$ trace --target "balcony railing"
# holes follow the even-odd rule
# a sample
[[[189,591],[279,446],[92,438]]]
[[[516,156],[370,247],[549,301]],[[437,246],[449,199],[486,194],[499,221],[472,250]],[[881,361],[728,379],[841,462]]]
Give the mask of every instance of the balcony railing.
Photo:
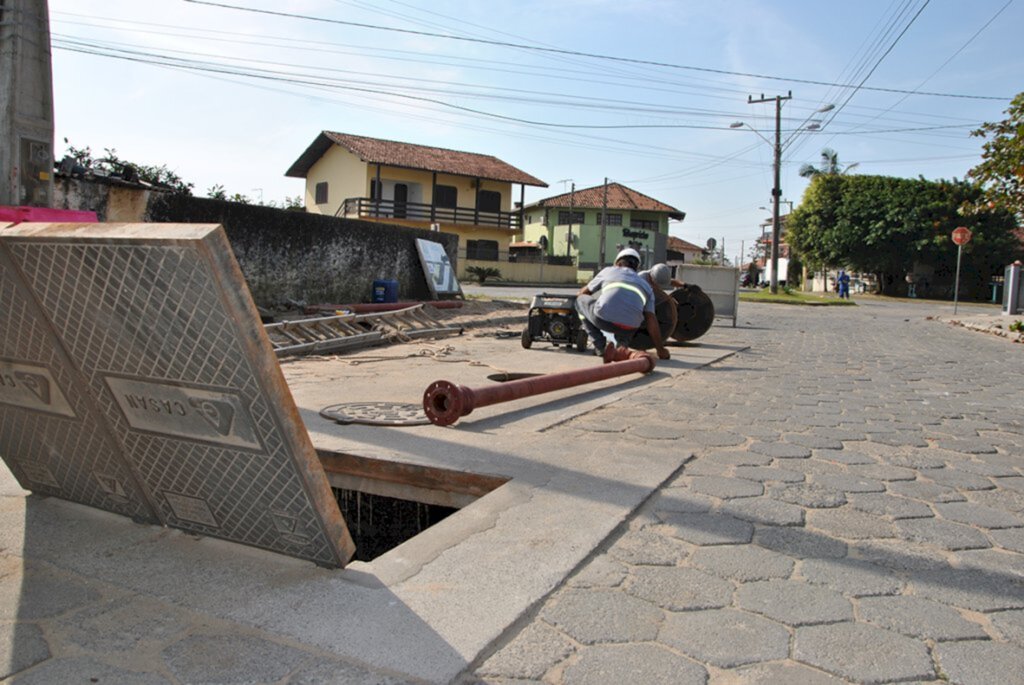
[[[401,219],[436,223],[463,224],[486,226],[495,226],[512,230],[518,230],[520,226],[520,218],[518,213],[508,212],[494,212],[462,207],[455,208],[439,207],[431,204],[367,198],[348,198],[344,202],[337,215],[347,217],[392,219]]]

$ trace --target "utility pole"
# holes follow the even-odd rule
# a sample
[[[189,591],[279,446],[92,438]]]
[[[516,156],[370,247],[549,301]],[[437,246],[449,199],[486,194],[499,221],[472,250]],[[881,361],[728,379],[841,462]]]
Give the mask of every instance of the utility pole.
[[[606,226],[607,204],[608,180],[605,176],[604,181],[602,208],[600,231],[599,258],[599,270],[604,268],[606,264]]]
[[[772,228],[771,261],[772,269],[770,283],[770,292],[775,295],[778,291],[778,269],[780,232],[780,215],[779,206],[782,193],[780,186],[781,159],[782,155],[781,132],[781,112],[782,102],[793,98],[790,90],[787,96],[777,96],[770,98],[766,98],[762,95],[760,99],[755,100],[748,95],[748,104],[765,103],[775,101],[775,133],[773,170],[774,174],[774,183],[772,191],[772,205],[773,213]]]
[[[567,240],[567,257],[571,257],[572,241],[573,233],[572,228],[573,224],[574,204],[575,183],[571,183],[569,218]]]
[[[52,178],[54,167],[54,141],[52,79],[47,0],[0,0],[0,205],[52,206]]]

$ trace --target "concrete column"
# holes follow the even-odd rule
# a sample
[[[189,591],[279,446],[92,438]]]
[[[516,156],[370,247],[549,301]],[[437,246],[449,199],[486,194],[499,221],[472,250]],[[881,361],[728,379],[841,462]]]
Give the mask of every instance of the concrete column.
[[[0,205],[52,206],[52,179],[54,163],[54,139],[51,58],[47,0],[0,0]]]

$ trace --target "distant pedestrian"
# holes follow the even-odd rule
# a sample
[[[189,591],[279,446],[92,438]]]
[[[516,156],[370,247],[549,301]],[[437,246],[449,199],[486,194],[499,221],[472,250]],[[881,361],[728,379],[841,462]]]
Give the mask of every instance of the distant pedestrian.
[[[843,270],[840,270],[837,280],[839,299],[849,299],[849,293],[850,275]]]

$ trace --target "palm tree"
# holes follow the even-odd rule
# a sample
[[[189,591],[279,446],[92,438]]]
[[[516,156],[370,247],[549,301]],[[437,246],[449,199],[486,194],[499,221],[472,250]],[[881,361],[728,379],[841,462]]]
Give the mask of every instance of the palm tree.
[[[838,153],[834,150],[830,148],[824,148],[821,152],[821,158],[820,167],[816,167],[810,164],[806,163],[802,165],[799,171],[799,176],[807,178],[812,178],[819,175],[841,175],[847,173],[856,167],[858,163],[847,165],[841,165],[838,160]]]

